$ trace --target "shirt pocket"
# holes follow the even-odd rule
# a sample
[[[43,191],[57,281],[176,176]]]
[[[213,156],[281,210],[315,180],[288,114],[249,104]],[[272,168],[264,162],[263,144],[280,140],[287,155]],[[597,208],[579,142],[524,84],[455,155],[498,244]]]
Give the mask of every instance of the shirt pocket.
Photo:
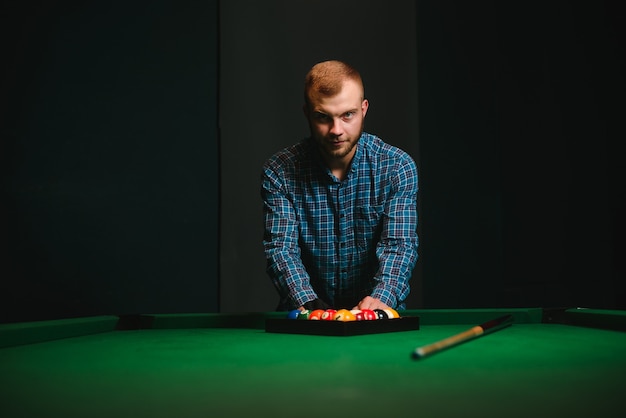
[[[357,243],[359,250],[368,252],[373,249],[374,249],[379,238],[382,229],[383,205],[377,205],[375,206],[362,206],[358,208],[356,222],[356,233]]]

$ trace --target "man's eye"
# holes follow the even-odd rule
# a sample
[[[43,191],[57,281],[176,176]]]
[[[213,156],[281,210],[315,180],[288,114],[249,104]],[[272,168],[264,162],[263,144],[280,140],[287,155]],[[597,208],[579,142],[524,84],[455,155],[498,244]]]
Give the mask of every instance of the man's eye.
[[[345,120],[348,120],[354,117],[355,113],[356,112],[351,111],[350,112],[346,112],[343,116],[344,121]]]
[[[330,117],[327,115],[316,113],[315,115],[315,119],[321,122],[326,122],[330,121]]]

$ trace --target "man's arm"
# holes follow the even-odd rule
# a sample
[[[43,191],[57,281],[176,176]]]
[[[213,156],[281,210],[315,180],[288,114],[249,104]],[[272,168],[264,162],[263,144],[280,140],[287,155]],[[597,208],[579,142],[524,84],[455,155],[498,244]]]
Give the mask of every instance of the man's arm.
[[[400,163],[392,179],[392,193],[390,199],[385,203],[383,225],[381,236],[376,248],[376,254],[379,261],[379,268],[374,278],[378,282],[369,298],[364,298],[358,306],[364,305],[363,309],[373,306],[377,307],[381,304],[394,308],[403,303],[409,293],[409,280],[418,257],[417,212],[418,176],[416,165],[413,160],[408,156]]]
[[[298,244],[299,230],[295,209],[292,202],[288,198],[283,176],[266,163],[263,172],[261,195],[263,200],[264,222],[264,235],[263,242],[267,265],[267,272],[282,298],[287,297],[293,307],[303,307],[307,302],[315,300],[317,296],[310,284],[310,278],[301,260],[301,251]]]

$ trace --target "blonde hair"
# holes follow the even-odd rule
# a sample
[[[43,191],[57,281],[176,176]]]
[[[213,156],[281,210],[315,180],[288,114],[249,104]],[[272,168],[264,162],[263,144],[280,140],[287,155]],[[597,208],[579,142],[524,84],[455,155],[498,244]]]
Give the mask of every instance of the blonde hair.
[[[357,82],[363,91],[363,83],[360,75],[358,71],[347,63],[336,60],[330,60],[321,62],[313,66],[307,74],[305,78],[304,89],[304,100],[306,105],[309,105],[314,97],[331,97],[337,94],[341,91],[344,81],[349,80]]]

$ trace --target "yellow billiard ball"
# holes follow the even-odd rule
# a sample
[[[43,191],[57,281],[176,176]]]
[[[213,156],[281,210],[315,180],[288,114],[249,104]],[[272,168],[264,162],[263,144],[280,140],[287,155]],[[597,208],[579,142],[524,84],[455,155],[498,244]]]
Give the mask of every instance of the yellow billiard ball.
[[[341,309],[336,312],[336,313],[334,317],[334,320],[343,322],[354,321],[356,320],[356,316],[353,313],[346,309]]]
[[[389,309],[384,309],[384,310],[387,314],[387,316],[391,319],[395,318],[399,318],[399,316],[398,312],[391,308],[387,308]]]

